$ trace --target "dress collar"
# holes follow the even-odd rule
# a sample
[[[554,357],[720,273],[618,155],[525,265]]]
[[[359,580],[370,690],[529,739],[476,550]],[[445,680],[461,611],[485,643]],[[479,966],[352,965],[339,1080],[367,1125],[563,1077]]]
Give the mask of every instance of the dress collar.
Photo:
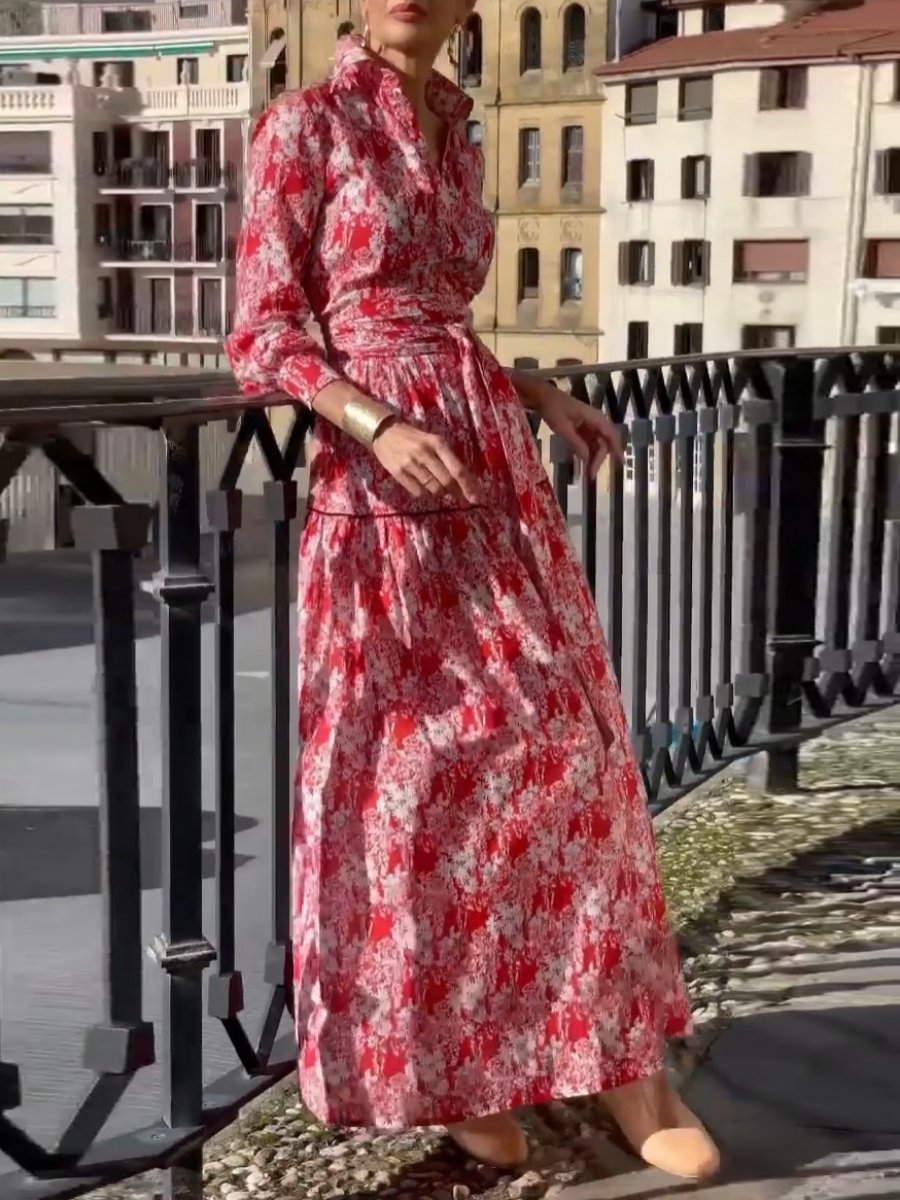
[[[399,101],[409,105],[400,88],[396,73],[391,66],[376,54],[365,47],[361,37],[352,34],[339,39],[334,56],[333,77],[339,79],[370,80],[379,93],[395,103]],[[451,127],[466,119],[472,111],[473,103],[470,96],[435,69],[431,75],[426,86],[426,101],[433,112],[447,122]]]

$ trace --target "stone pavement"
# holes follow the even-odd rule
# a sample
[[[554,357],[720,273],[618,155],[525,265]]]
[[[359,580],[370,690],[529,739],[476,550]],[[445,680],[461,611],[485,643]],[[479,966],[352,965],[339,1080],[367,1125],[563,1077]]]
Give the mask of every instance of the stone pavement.
[[[644,1168],[609,1141],[601,1107],[591,1100],[556,1104],[523,1114],[534,1151],[527,1170],[507,1175],[468,1163],[438,1130],[385,1135],[324,1130],[307,1115],[291,1086],[284,1087],[207,1148],[206,1197],[229,1200],[584,1200],[653,1200],[690,1195],[716,1200],[869,1200],[900,1192],[900,708],[842,728],[806,747],[801,790],[784,797],[757,797],[740,769],[723,776],[679,805],[659,826],[659,851],[669,904],[683,947],[698,1030],[672,1061],[688,1097],[723,1146],[727,1169],[713,1187],[697,1188]],[[147,1177],[104,1192],[110,1198],[157,1197],[158,1179]]]

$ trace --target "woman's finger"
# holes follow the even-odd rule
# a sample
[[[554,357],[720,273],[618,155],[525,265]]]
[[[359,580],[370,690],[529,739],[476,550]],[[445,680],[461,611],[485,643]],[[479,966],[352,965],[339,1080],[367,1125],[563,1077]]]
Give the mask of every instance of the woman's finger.
[[[464,499],[473,504],[480,503],[480,491],[477,480],[447,445],[439,440],[432,448],[455,484],[459,489]]]
[[[414,497],[418,499],[421,498],[427,494],[423,485],[413,472],[407,467],[398,472],[396,478],[407,491]]]
[[[586,440],[582,437],[574,423],[561,422],[556,431],[567,441],[578,458],[586,464],[590,462],[592,456],[590,448]]]
[[[435,496],[442,494],[446,490],[441,482],[425,463],[412,459],[406,469],[408,473],[414,478],[423,492]]]
[[[601,444],[595,450],[591,458],[589,466],[589,475],[591,479],[596,479],[600,469],[610,453],[609,447],[605,440],[601,440]]]

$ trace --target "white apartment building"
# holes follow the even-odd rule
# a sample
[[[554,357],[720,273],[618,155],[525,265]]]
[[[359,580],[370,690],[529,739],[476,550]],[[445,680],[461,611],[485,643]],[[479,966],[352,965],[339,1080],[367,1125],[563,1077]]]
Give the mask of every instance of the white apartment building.
[[[779,4],[706,4],[693,0],[656,0],[655,14],[675,13],[674,35],[651,43],[596,71],[605,83],[602,178],[601,315],[605,360],[751,348],[900,343],[900,0]]]
[[[247,25],[235,21],[229,0],[66,4],[43,6],[43,34],[0,37],[0,356],[59,360],[71,357],[217,365],[234,304],[234,254],[240,216],[244,153],[250,115]]]

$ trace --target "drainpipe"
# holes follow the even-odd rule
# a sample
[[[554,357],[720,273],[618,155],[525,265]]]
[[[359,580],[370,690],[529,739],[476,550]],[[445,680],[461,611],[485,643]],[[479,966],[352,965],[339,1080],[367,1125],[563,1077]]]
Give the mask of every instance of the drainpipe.
[[[858,277],[867,206],[866,202],[871,140],[874,79],[874,64],[860,64],[858,85],[850,197],[846,235],[841,296],[839,345],[843,346],[854,345],[857,339],[859,296],[852,283]]]

